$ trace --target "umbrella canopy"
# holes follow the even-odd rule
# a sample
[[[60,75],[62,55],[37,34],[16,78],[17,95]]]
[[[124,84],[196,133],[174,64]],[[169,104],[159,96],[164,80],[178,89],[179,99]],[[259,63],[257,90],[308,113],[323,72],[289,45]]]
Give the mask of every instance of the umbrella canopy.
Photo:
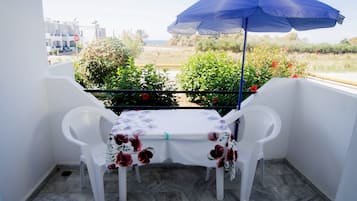
[[[344,16],[340,15],[339,11],[326,4],[316,0],[200,0],[177,16],[177,20],[168,27],[168,32],[175,34],[192,34],[196,33],[203,34],[217,34],[238,33],[241,29],[245,30],[244,44],[242,58],[242,64],[240,84],[237,109],[240,109],[244,79],[243,80],[246,46],[247,32],[288,32],[294,29],[299,31],[312,29],[333,27],[337,23],[342,24]]]
[[[191,34],[197,32],[201,34],[232,33],[232,27],[239,33],[239,27],[251,32],[288,32],[293,29],[298,30],[306,30],[331,27],[335,26],[336,22],[342,23],[344,17],[335,9],[324,3],[314,0],[200,0],[177,16],[177,20],[167,28],[170,33]],[[248,27],[244,27],[244,19],[248,19]]]

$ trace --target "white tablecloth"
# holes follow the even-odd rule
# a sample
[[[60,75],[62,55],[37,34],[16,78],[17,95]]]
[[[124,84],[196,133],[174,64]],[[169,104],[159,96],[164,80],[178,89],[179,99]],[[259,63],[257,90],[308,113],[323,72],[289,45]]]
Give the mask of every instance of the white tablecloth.
[[[215,110],[146,110],[144,111],[131,111],[123,112],[115,123],[109,136],[107,144],[107,162],[108,168],[119,168],[118,174],[119,178],[119,201],[126,201],[126,167],[135,164],[139,165],[151,163],[159,163],[167,161],[190,165],[197,165],[209,167],[216,167],[216,184],[217,200],[222,200],[224,197],[224,179],[223,168],[229,172],[232,180],[235,176],[235,172],[234,163],[237,158],[237,153],[236,144],[226,123]]]
[[[107,162],[109,166],[116,167],[134,164],[142,165],[149,162],[143,159],[148,153],[140,155],[140,151],[150,151],[153,157],[149,159],[151,163],[160,163],[169,160],[173,162],[190,165],[197,165],[209,167],[217,167],[219,163],[223,164],[226,160],[227,149],[236,150],[234,146],[228,144],[232,142],[231,137],[231,132],[226,123],[215,110],[144,110],[140,111],[131,111],[123,112],[118,119],[113,127],[111,136],[108,141],[108,151]],[[131,159],[130,164],[122,163],[118,162],[118,153],[131,154]],[[123,142],[120,146],[121,141],[116,139],[117,134],[123,138]],[[223,146],[226,149],[221,154]],[[139,142],[140,146],[135,148]],[[132,142],[137,143],[132,146]],[[126,144],[129,146],[122,147]],[[230,164],[224,164],[226,166]]]

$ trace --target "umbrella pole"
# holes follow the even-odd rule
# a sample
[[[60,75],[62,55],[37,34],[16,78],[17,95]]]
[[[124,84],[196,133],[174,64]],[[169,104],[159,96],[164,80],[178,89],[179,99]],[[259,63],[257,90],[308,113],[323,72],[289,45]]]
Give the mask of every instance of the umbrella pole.
[[[245,56],[246,51],[247,35],[247,31],[248,19],[246,18],[244,18],[243,26],[244,30],[244,39],[242,56],[242,60],[241,75],[239,90],[238,102],[237,106],[237,110],[240,110],[241,108],[242,96],[243,92],[244,78],[244,74]],[[237,119],[235,123],[234,134],[234,139],[237,140],[238,140],[238,135],[240,119]]]
[[[246,18],[242,19],[244,20],[243,29],[244,27],[244,41],[243,45],[242,60],[241,75],[239,91],[238,101],[237,110],[240,110],[241,106],[243,90],[244,80],[244,75],[245,57],[246,49],[247,37],[247,33],[248,19]]]

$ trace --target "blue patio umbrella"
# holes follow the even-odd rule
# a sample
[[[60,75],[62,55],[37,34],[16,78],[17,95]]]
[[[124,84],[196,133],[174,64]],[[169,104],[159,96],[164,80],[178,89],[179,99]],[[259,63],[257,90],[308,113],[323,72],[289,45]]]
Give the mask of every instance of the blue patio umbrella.
[[[294,29],[299,31],[304,30],[333,27],[337,23],[342,24],[344,16],[340,15],[339,11],[326,4],[316,0],[200,0],[177,16],[177,20],[168,27],[168,32],[175,34],[226,34],[237,33],[244,29],[244,37],[241,74],[237,108],[239,110],[241,106],[243,85],[244,85],[244,70],[247,34],[248,31],[253,32],[288,32]]]

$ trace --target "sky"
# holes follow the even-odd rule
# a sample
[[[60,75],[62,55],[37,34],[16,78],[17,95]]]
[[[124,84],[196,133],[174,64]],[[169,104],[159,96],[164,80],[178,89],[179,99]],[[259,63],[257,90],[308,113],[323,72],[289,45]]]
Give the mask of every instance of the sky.
[[[90,25],[93,21],[97,20],[100,25],[106,28],[107,36],[117,35],[118,37],[123,30],[132,30],[143,29],[148,35],[148,39],[153,40],[168,40],[171,36],[167,31],[167,26],[174,22],[177,15],[191,5],[199,0],[43,0],[44,17],[56,20],[72,21],[76,18],[80,25]],[[298,32],[299,37],[306,39],[310,42],[315,43],[337,43],[346,38],[357,36],[357,22],[352,23],[357,17],[357,4],[351,1],[335,0],[320,0],[339,10],[341,14],[346,17],[343,24],[332,28]],[[281,34],[269,34],[275,36]]]

